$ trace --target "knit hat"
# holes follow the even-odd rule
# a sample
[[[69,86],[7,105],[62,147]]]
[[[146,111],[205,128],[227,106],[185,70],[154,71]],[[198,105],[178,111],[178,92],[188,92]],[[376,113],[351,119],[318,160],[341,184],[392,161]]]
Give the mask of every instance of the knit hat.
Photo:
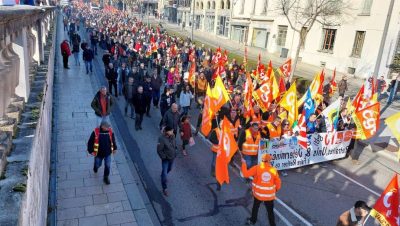
[[[167,125],[164,129],[165,132],[171,131],[174,129],[172,127],[168,126]]]

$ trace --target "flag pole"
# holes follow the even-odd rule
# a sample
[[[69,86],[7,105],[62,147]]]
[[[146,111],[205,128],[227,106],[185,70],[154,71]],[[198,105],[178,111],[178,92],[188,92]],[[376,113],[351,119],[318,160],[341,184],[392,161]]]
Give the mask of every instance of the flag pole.
[[[363,226],[364,226],[370,217],[371,215],[369,213],[363,224]]]

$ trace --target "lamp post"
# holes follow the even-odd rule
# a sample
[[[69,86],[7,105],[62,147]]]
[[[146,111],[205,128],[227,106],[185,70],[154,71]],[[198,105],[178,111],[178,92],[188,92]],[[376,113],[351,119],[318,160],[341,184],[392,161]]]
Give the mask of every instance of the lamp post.
[[[192,12],[192,16],[191,31],[191,39],[193,43],[194,40],[194,26],[195,10],[195,4],[196,0],[193,0]]]

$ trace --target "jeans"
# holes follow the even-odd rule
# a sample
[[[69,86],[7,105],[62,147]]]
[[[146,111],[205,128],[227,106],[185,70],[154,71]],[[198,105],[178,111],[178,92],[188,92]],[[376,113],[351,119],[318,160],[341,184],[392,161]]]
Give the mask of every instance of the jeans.
[[[160,98],[160,90],[152,90],[152,96],[153,104],[154,106],[158,106]]]
[[[118,82],[118,94],[121,95],[122,95],[122,90],[123,86],[122,81],[120,82]]]
[[[73,55],[74,55],[75,63],[76,65],[80,65],[79,58],[79,52],[74,52]]]
[[[246,164],[248,169],[258,164],[258,158],[257,156],[243,155],[244,160],[245,158]]]
[[[399,81],[396,81],[394,87],[392,87],[389,95],[388,101],[389,105],[396,97],[397,91],[399,85]]]
[[[143,113],[137,113],[135,119],[135,128],[141,128],[141,126],[143,119]]]
[[[111,161],[111,154],[105,157],[100,157],[96,156],[94,160],[94,170],[96,170],[101,167],[103,159],[104,159],[105,164],[104,173],[104,178],[106,178],[108,177],[110,173]]]
[[[97,55],[97,44],[95,44],[91,43],[91,49],[92,49],[94,54]]]
[[[170,159],[162,159],[162,167],[161,178],[161,182],[163,190],[167,189],[167,174],[171,171],[173,163],[173,159],[169,160]]]
[[[252,214],[250,219],[252,223],[256,223],[257,222],[258,212],[260,205],[263,202],[267,210],[269,223],[270,226],[274,226],[276,225],[275,220],[273,209],[274,209],[274,201],[261,201],[255,198],[254,197],[254,201],[252,210]]]
[[[108,80],[110,81],[108,81],[109,91],[111,95],[113,94],[112,89],[114,86],[114,94],[117,98],[118,96],[117,81]]]
[[[182,107],[182,111],[181,116],[186,115],[188,115],[189,107],[190,106],[184,106],[186,107]]]
[[[87,73],[89,73],[89,68],[91,73],[92,72],[93,66],[92,61],[83,61],[85,62],[86,72]]]
[[[125,114],[126,116],[128,112],[128,108],[130,108],[131,114],[131,118],[134,118],[134,106],[130,103],[128,102],[130,101],[125,101]]]

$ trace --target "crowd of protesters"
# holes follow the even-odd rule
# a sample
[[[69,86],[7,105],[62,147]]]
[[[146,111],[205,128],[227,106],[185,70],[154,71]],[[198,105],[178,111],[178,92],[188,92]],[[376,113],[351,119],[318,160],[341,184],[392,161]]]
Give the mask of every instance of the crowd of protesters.
[[[144,116],[149,118],[160,110],[161,118],[159,125],[161,134],[158,140],[157,152],[162,161],[161,181],[164,195],[168,196],[167,187],[167,174],[171,171],[178,147],[175,136],[180,135],[181,141],[181,151],[184,156],[188,155],[187,145],[194,145],[193,137],[199,133],[202,122],[203,108],[208,87],[214,87],[216,77],[220,76],[230,96],[230,101],[224,105],[212,119],[211,133],[206,135],[212,144],[213,159],[211,163],[211,174],[215,176],[215,161],[218,149],[221,120],[226,117],[232,125],[231,131],[237,143],[245,165],[250,168],[258,164],[257,154],[250,145],[257,146],[261,138],[272,139],[287,139],[298,136],[298,132],[288,118],[288,111],[275,100],[264,111],[254,102],[250,109],[245,106],[245,88],[250,77],[255,91],[262,85],[258,70],[248,70],[246,62],[240,63],[233,58],[229,63],[225,53],[194,44],[189,38],[185,39],[170,35],[162,29],[161,25],[149,27],[133,16],[110,7],[102,10],[91,10],[89,5],[74,2],[74,7],[65,7],[64,30],[69,34],[72,51],[66,50],[67,40],[63,41],[62,51],[65,68],[68,68],[68,56],[73,53],[76,65],[80,66],[79,54],[81,50],[87,74],[93,72],[93,60],[96,55],[102,54],[101,59],[104,65],[104,76],[108,83],[108,87],[101,87],[91,104],[98,118],[97,125],[109,126],[107,121],[116,99],[123,97],[125,102],[124,109],[125,115],[135,120],[134,128],[138,131],[143,130],[142,123]],[[322,113],[331,103],[332,91],[330,82],[326,79],[323,88],[323,100],[319,101],[314,112],[306,117],[306,130],[307,134],[328,132],[329,128]],[[346,94],[348,90],[347,77],[343,76],[338,85],[338,93],[342,102],[334,121],[335,131],[351,130],[356,128],[351,118],[351,112],[346,105]],[[283,90],[288,90],[291,85],[290,77],[281,76],[280,81]],[[189,121],[194,112],[198,112],[196,130],[193,135]],[[377,91],[380,95],[387,86],[382,77],[377,83]],[[80,28],[87,32],[84,37],[79,36]],[[215,58],[226,58],[223,65]],[[350,144],[349,150],[354,149],[354,138]],[[390,86],[399,89],[395,82]],[[253,216],[250,222],[255,222],[257,218]],[[267,155],[264,162],[271,161]],[[105,182],[109,184],[109,179],[105,176]],[[355,160],[359,157],[351,155]],[[96,171],[101,161],[95,167]]]

